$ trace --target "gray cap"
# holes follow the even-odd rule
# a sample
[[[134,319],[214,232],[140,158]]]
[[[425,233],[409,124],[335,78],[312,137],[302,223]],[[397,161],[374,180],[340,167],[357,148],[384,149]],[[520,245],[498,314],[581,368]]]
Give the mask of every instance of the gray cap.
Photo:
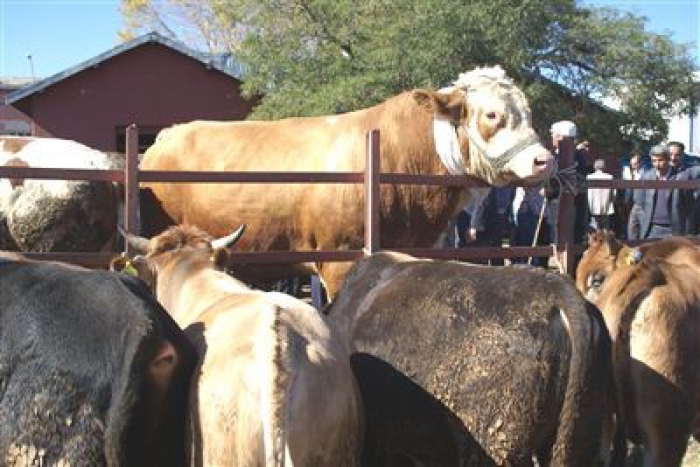
[[[664,144],[660,144],[654,146],[650,148],[649,153],[650,157],[652,155],[663,155],[671,157],[670,156],[670,152],[667,146],[663,145]]]

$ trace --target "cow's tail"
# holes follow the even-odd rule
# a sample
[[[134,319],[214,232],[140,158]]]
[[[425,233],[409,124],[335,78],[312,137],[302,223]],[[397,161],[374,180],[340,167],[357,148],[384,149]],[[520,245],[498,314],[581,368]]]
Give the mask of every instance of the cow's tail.
[[[294,378],[291,361],[291,349],[296,334],[283,319],[284,309],[274,304],[272,310],[270,353],[269,380],[263,392],[263,436],[266,467],[293,467],[287,440],[290,391]]]
[[[560,315],[568,334],[571,349],[566,388],[559,419],[559,426],[552,452],[552,465],[589,467],[595,465],[599,462],[602,450],[602,433],[609,416],[610,408],[611,343],[602,315],[598,309],[578,296],[567,299],[567,305],[560,308]]]

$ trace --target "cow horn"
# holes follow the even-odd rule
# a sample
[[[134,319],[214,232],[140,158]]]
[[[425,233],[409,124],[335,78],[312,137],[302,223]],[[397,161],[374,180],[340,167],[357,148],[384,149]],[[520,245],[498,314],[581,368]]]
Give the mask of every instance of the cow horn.
[[[125,239],[130,246],[140,254],[146,254],[148,250],[149,243],[149,239],[132,234],[125,231],[121,226],[117,226],[120,233]]]
[[[227,248],[233,246],[240,238],[244,232],[246,228],[246,224],[242,224],[237,230],[227,236],[216,239],[211,242],[212,249]]]

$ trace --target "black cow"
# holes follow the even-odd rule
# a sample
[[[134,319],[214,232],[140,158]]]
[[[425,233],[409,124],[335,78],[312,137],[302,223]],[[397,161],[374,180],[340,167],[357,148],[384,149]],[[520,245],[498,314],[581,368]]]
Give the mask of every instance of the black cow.
[[[139,280],[129,276],[105,271],[92,271],[64,264],[30,261],[18,255],[3,254],[0,258],[0,465],[143,466],[175,466],[184,464],[184,422],[188,382],[194,366],[195,354],[178,327]]]
[[[366,407],[365,465],[401,466],[483,466],[504,465],[530,466],[535,455],[542,465],[593,467],[604,441],[601,437],[609,411],[610,341],[600,312],[577,292],[572,281],[560,275],[528,267],[487,267],[455,262],[420,260],[398,253],[379,253],[354,265],[328,314],[348,340],[347,345],[357,352],[352,358]]]

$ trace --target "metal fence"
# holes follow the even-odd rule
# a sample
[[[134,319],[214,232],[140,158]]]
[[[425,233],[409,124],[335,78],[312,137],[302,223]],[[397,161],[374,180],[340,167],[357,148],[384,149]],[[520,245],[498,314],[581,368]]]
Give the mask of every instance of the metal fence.
[[[488,187],[486,183],[471,176],[426,175],[381,173],[378,129],[367,134],[367,159],[365,172],[217,172],[153,171],[139,170],[138,128],[131,124],[126,131],[126,162],[124,170],[56,169],[26,167],[0,167],[0,177],[35,179],[106,181],[124,184],[124,225],[127,232],[138,234],[139,186],[141,182],[187,183],[255,183],[259,184],[282,183],[344,183],[365,184],[365,235],[363,248],[359,250],[325,251],[295,251],[233,252],[232,261],[247,264],[352,261],[381,250],[380,240],[379,190],[380,184],[408,184],[453,187]],[[574,209],[573,194],[565,192],[560,196],[557,241],[551,246],[527,247],[487,247],[434,249],[430,248],[409,248],[396,250],[416,256],[440,259],[473,259],[556,256],[563,271],[573,275],[574,254],[581,252],[583,247],[573,243],[573,224],[569,217]],[[650,181],[596,180],[587,182],[588,188],[689,188],[700,189],[700,180],[684,181]],[[84,253],[24,253],[30,258],[64,261],[96,268],[106,267],[115,253],[106,252]],[[560,144],[559,164],[565,168],[574,164],[573,140],[567,139]]]

